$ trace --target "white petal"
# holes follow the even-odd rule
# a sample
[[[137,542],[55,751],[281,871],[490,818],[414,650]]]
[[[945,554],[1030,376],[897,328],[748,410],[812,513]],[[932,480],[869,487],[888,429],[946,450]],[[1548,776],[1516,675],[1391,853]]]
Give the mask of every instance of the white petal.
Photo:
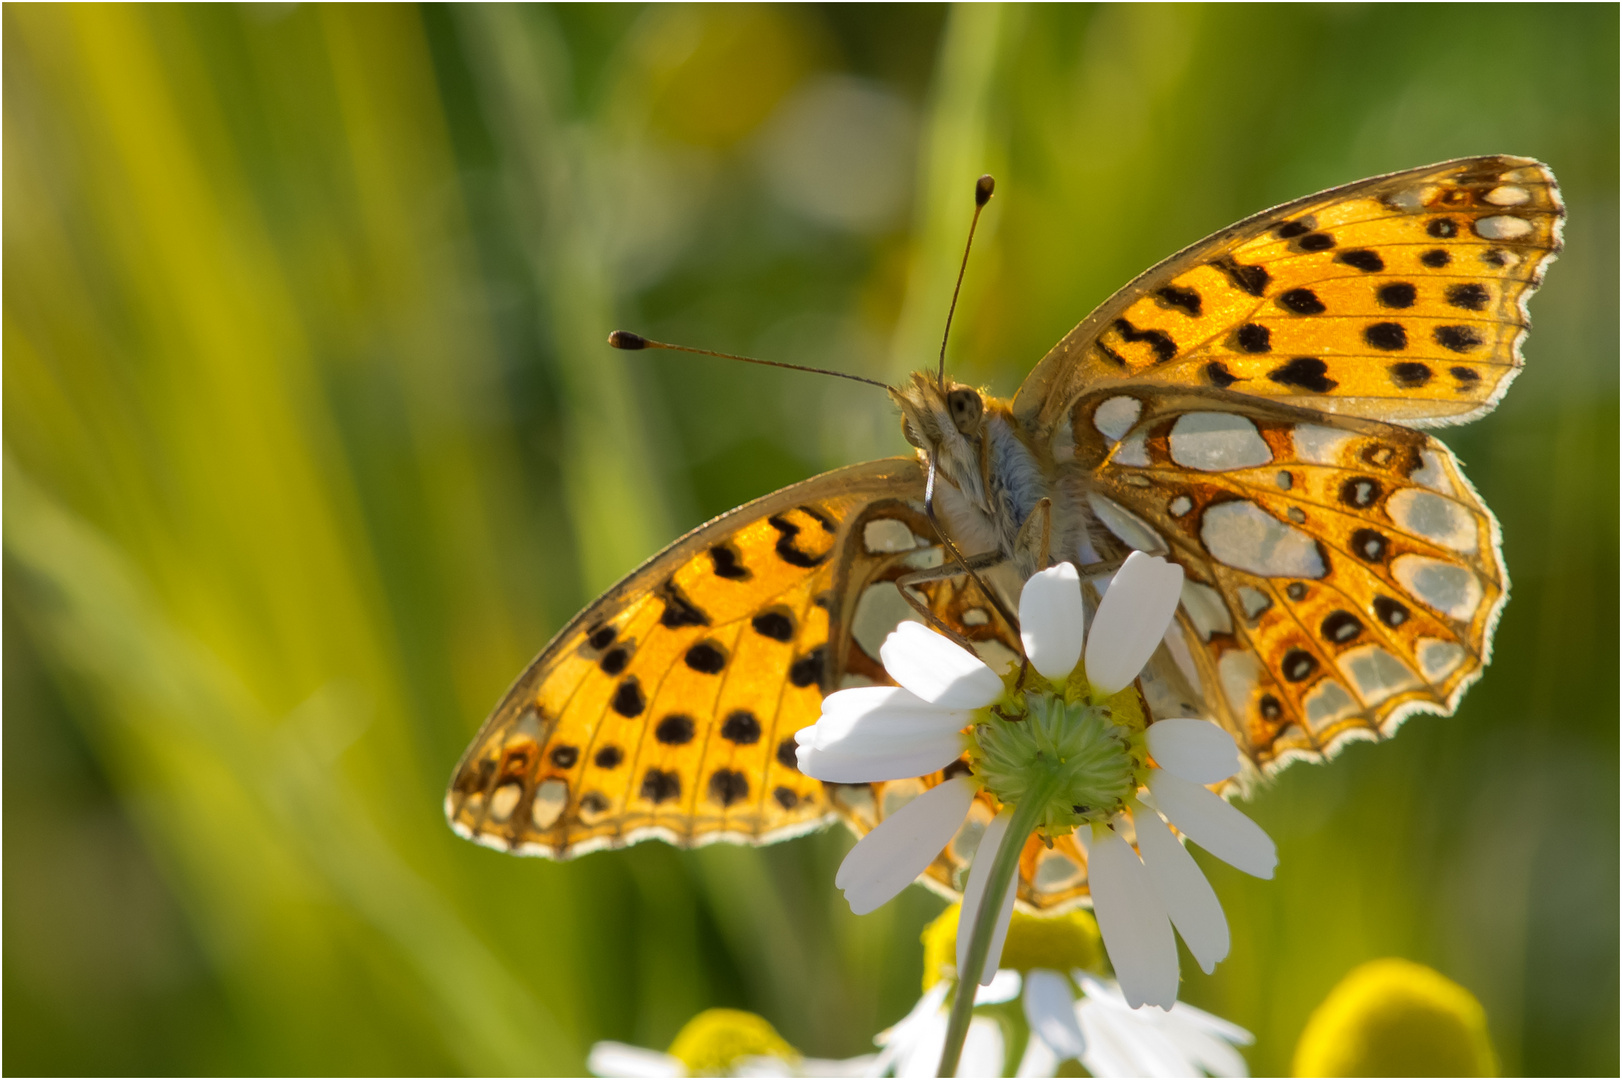
[[[909,1033],[913,1038],[895,1058],[895,1074],[897,1078],[908,1077],[932,1077],[936,1075],[948,1028],[948,1017],[944,1012],[938,1011],[932,1015],[920,1019],[913,1031]]]
[[[1068,678],[1081,656],[1084,637],[1084,614],[1079,574],[1074,564],[1064,562],[1035,574],[1023,586],[1019,610],[1022,640],[1027,657],[1038,672],[1048,679],[1058,682]]]
[[[1013,812],[1012,807],[1004,807],[986,828],[975,851],[968,881],[964,890],[957,937],[957,952],[956,961],[960,979],[966,978],[967,955],[974,925],[985,893],[996,851],[1007,831]],[[1016,873],[1009,883],[992,937],[980,983],[988,984],[995,975],[1010,922],[1014,898],[1019,878]]]
[[[965,818],[977,788],[970,777],[960,776],[929,789],[880,823],[849,852],[836,875],[835,885],[843,890],[854,914],[866,914],[896,896],[919,876],[950,841]]]
[[[1239,811],[1205,788],[1159,769],[1152,769],[1146,782],[1159,810],[1183,833],[1213,855],[1245,872],[1264,879],[1271,878],[1277,863],[1276,845],[1260,827]]]
[[[862,783],[912,778],[941,770],[959,757],[964,749],[963,738],[954,731],[951,735],[937,735],[917,740],[913,745],[887,752],[856,753],[825,750],[802,746],[796,750],[796,761],[801,772],[821,780],[839,783]]]
[[[1177,1025],[1201,1030],[1217,1038],[1234,1045],[1249,1046],[1255,1042],[1255,1036],[1245,1028],[1196,1007],[1180,1002],[1168,1015]]]
[[[1097,829],[1089,854],[1089,882],[1100,932],[1127,1001],[1135,1008],[1147,1003],[1169,1009],[1175,1001],[1178,987],[1177,954],[1169,920],[1148,872],[1130,846],[1111,830]]]
[[[1147,729],[1146,736],[1149,751],[1160,767],[1173,774],[1202,785],[1216,783],[1227,779],[1239,771],[1240,765],[1238,748],[1231,735],[1212,722],[1198,719],[1168,718],[1157,721]]]
[[[1030,1078],[1050,1078],[1056,1076],[1061,1060],[1055,1052],[1040,1038],[1033,1033],[1028,1039],[1025,1050],[1015,1072],[1015,1077]]]
[[[897,687],[873,687],[840,691],[825,698],[821,720],[796,734],[796,758],[802,773],[831,782],[856,783],[916,777],[943,768],[963,752],[962,730],[972,719],[968,712],[938,708]]]
[[[868,1054],[845,1059],[824,1059],[808,1057],[801,1059],[798,1075],[810,1077],[861,1077],[882,1076],[883,1072],[877,1071],[878,1054]]]
[[[684,1077],[688,1075],[685,1063],[669,1054],[617,1042],[605,1041],[593,1044],[588,1054],[587,1067],[592,1074],[599,1077],[640,1078],[669,1077]]]
[[[887,673],[900,685],[929,703],[949,709],[977,709],[992,704],[1005,693],[1001,679],[976,656],[939,634],[918,623],[904,621],[888,636],[879,651]]]
[[[1020,995],[1023,980],[1018,970],[1006,969],[997,969],[994,974],[993,978],[977,989],[975,1000],[976,1006],[1000,1004],[1012,1000]]]
[[[1087,637],[1085,666],[1087,678],[1094,688],[1107,695],[1119,691],[1134,680],[1162,640],[1180,599],[1183,577],[1180,566],[1135,550],[1129,555],[1104,594]]]
[[[905,1071],[905,1065],[920,1043],[932,1039],[938,1040],[935,1055],[938,1062],[939,1046],[943,1044],[947,1018],[942,1008],[953,984],[942,979],[925,992],[910,1012],[893,1026],[875,1037],[874,1042],[883,1048],[873,1063],[870,1075],[882,1076],[889,1072],[894,1062],[899,1073]]]
[[[1209,975],[1228,953],[1230,944],[1229,929],[1217,896],[1193,858],[1177,840],[1153,810],[1139,804],[1132,809],[1141,856],[1172,921],[1202,969]]]
[[[1085,1041],[1076,1017],[1075,1008],[1076,993],[1066,976],[1056,971],[1044,969],[1034,969],[1027,975],[1023,1003],[1025,1015],[1033,1038],[1038,1037],[1054,1051],[1060,1060],[1079,1059],[1085,1049]]]
[[[1005,1064],[1005,1049],[1001,1026],[997,1021],[989,1017],[975,1017],[970,1023],[956,1075],[960,1077],[1001,1077]]]
[[[1094,1076],[1188,1077],[1198,1075],[1199,1071],[1158,1028],[1154,1021],[1159,1010],[1144,1009],[1133,1012],[1089,996],[1078,1005],[1078,1018],[1088,1042],[1087,1052],[1081,1061]]]
[[[824,700],[819,721],[795,734],[801,746],[832,748],[850,738],[903,741],[914,733],[924,731],[957,730],[967,725],[971,715],[968,710],[946,709],[929,703],[899,687],[864,687],[835,692]]]
[[[1192,1020],[1190,1013],[1198,1013],[1200,1017],[1212,1021],[1245,1037],[1242,1042],[1254,1041],[1249,1032],[1180,1002],[1168,1013],[1157,1017],[1157,1027],[1176,1048],[1178,1052],[1192,1064],[1212,1076],[1227,1077],[1248,1077],[1248,1066],[1244,1058],[1230,1043],[1241,1040],[1225,1040],[1211,1033],[1204,1024]]]

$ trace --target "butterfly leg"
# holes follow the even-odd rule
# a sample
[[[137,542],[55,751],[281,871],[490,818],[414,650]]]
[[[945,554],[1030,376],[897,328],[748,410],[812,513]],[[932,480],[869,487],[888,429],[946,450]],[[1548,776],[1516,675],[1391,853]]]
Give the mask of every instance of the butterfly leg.
[[[981,592],[1002,617],[1006,624],[1018,634],[1019,622],[998,594],[991,589],[973,566],[968,561],[935,514],[934,505],[934,495],[936,484],[937,464],[932,454],[929,459],[926,481],[924,507],[926,514],[948,553],[979,588]]]
[[[1033,574],[1048,567],[1051,555],[1051,499],[1043,498],[1038,501],[1021,527],[1015,542],[1014,562],[1022,580],[1027,580]]]
[[[928,598],[915,590],[915,586],[963,576],[966,572],[964,567],[954,563],[948,563],[941,566],[915,571],[894,580],[902,596],[930,627],[972,652],[974,646],[970,642],[943,620],[929,607]],[[965,558],[964,562],[976,570],[988,568],[1002,561],[1001,553],[993,551]]]

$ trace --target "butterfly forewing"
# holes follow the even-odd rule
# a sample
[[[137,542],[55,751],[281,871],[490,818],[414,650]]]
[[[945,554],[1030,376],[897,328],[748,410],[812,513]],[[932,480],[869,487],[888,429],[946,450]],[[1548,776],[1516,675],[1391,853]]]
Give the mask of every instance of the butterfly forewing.
[[[1106,383],[1133,382],[1224,390],[1330,412],[1425,426],[1461,422],[1491,409],[1521,365],[1519,347],[1528,325],[1526,302],[1559,247],[1563,208],[1552,174],[1532,159],[1494,156],[1467,159],[1366,180],[1268,210],[1203,240],[1145,273],[1090,315],[1038,365],[1015,399],[1015,413],[1037,433],[1050,430],[1078,394]]]
[[[817,826],[831,814],[823,784],[797,772],[793,733],[817,720],[823,694],[843,677],[843,642],[853,637],[843,621],[864,613],[841,598],[861,595],[865,578],[912,547],[933,541],[932,530],[921,540],[907,526],[921,527],[922,474],[912,459],[890,459],[831,472],[740,508],[696,530],[656,556],[581,614],[548,645],[498,706],[459,764],[447,796],[447,816],[459,833],[502,850],[559,857],[654,837],[685,845],[720,839],[764,842]]]

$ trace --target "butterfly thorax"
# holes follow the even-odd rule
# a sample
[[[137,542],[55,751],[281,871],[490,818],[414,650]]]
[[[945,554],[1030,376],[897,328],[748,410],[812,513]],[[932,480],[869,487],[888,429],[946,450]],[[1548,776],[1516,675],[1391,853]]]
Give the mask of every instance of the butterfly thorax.
[[[903,413],[903,433],[910,443],[919,449],[927,467],[932,461],[937,471],[933,505],[944,526],[967,555],[995,552],[1019,565],[1024,577],[1034,570],[1042,540],[1025,530],[1041,500],[1050,500],[1051,516],[1045,540],[1054,559],[1089,550],[1083,539],[1088,523],[1077,492],[1056,480],[1060,472],[1051,456],[1014,416],[1009,403],[966,385],[949,381],[943,384],[924,372],[916,372],[908,386],[890,391]]]

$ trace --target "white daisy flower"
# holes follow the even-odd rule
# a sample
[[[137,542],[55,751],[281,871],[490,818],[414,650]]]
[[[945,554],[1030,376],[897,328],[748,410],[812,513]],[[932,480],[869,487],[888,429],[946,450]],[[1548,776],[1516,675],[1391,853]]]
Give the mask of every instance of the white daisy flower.
[[[947,998],[952,984],[943,979],[930,987],[906,1017],[874,1039],[881,1049],[866,1076],[936,1077],[948,1030]],[[977,1016],[970,1023],[956,1074],[961,1077],[1000,1076],[1005,1066],[1006,1054],[1002,1027],[991,1017]],[[1001,1004],[1018,996],[1020,985],[1018,972],[1001,972],[987,985],[977,989],[975,1005]]]
[[[1104,954],[1096,920],[1083,909],[1061,915],[1040,917],[1016,912],[1011,923],[1001,969],[976,998],[976,1007],[1016,1000],[1029,1035],[1013,1076],[1052,1077],[1064,1062],[1078,1059],[1094,1076],[1246,1076],[1247,1064],[1234,1046],[1251,1044],[1253,1037],[1244,1029],[1180,1002],[1169,1011],[1129,1008],[1115,981],[1104,977]],[[924,1016],[934,1016],[934,1030],[945,1028],[942,1004],[954,979],[953,959],[958,928],[958,907],[948,908],[923,931],[925,996],[904,1022],[925,1026]],[[985,1075],[1000,1075],[1007,1061],[990,1062]],[[975,1021],[990,1020],[983,1009]],[[931,1048],[940,1049],[938,1033]]]
[[[1180,1001],[1168,1011],[1130,1007],[1115,980],[1102,979],[1079,969],[1067,976],[1051,969],[1033,969],[1026,976],[1022,1003],[1031,1034],[1015,1075],[1022,1077],[1053,1077],[1064,1060],[1078,1059],[1091,1075],[1099,1077],[1149,1076],[1154,1077],[1248,1077],[1246,1060],[1234,1047],[1251,1044],[1255,1038],[1245,1029]]]
[[[972,771],[931,788],[881,823],[852,849],[835,878],[856,914],[874,910],[917,878],[958,831],[978,790],[985,787],[1003,806],[981,837],[964,892],[965,925],[973,927],[994,875],[1000,902],[981,981],[990,982],[1003,947],[1016,890],[1012,858],[993,859],[1016,820],[1021,824],[1010,851],[1016,853],[1032,830],[1052,837],[1076,831],[1089,852],[1089,884],[1104,942],[1128,1003],[1172,1008],[1179,984],[1173,925],[1207,973],[1228,953],[1227,921],[1209,883],[1163,819],[1218,858],[1260,878],[1272,876],[1276,848],[1263,830],[1204,786],[1224,781],[1240,769],[1233,739],[1207,720],[1163,719],[1150,725],[1133,682],[1166,634],[1180,598],[1183,571],[1162,559],[1134,551],[1108,584],[1090,628],[1086,629],[1079,574],[1068,562],[1031,576],[1020,597],[1021,637],[1031,672],[1011,672],[1007,682],[964,648],[917,623],[902,623],[881,647],[881,660],[898,687],[851,689],[827,696],[819,722],[797,734],[799,768],[819,780],[854,783],[910,778],[942,769],[968,751]],[[967,969],[971,933],[958,939],[958,969]],[[1132,832],[1138,851],[1122,836]]]

